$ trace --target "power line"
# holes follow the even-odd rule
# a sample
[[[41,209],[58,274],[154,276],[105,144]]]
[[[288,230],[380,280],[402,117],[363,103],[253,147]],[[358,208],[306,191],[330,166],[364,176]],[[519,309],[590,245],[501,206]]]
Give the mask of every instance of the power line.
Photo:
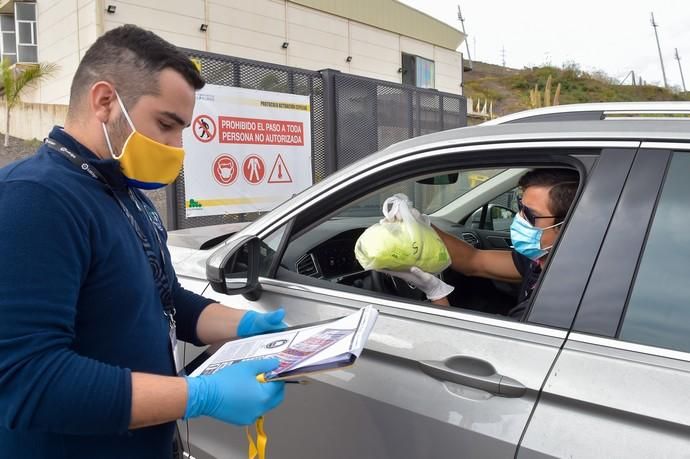
[[[651,25],[653,26],[656,39],[657,46],[661,65],[662,72],[664,83],[664,87],[668,89],[668,85],[664,66],[663,59],[660,46],[659,41],[657,30],[658,25],[655,21],[653,11],[651,14]]]

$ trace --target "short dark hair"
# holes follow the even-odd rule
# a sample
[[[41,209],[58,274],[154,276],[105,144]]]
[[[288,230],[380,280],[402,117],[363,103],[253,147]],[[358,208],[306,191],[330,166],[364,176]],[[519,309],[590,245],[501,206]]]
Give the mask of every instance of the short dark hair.
[[[142,95],[159,94],[158,77],[161,71],[168,68],[178,72],[196,90],[201,89],[205,83],[199,71],[190,58],[170,43],[155,34],[134,25],[124,25],[109,31],[97,39],[85,54],[77,69],[71,85],[69,112],[76,110],[83,97],[91,86],[98,81],[107,81],[114,85],[127,106],[133,106]]]
[[[549,210],[556,218],[556,223],[560,223],[565,217],[575,197],[578,188],[579,180],[579,176],[578,172],[572,169],[558,168],[538,168],[525,173],[520,179],[518,184],[523,191],[527,188],[535,186],[546,187],[550,187],[549,194]]]

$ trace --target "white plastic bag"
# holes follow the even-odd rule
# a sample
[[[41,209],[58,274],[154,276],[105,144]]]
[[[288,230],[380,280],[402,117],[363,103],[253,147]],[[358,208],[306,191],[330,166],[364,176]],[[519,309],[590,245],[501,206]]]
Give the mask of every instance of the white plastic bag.
[[[380,222],[371,226],[360,236],[355,245],[355,256],[365,270],[379,270],[408,271],[411,267],[416,266],[422,270],[433,274],[441,272],[450,265],[450,256],[442,240],[431,226],[427,217],[421,214],[414,208],[406,195],[402,194],[397,194],[383,201],[383,218]]]

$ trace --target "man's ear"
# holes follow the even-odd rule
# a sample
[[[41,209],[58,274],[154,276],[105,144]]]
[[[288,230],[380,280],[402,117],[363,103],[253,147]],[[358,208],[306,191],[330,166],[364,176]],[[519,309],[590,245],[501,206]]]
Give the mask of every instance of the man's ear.
[[[117,98],[115,90],[112,84],[106,81],[99,81],[91,86],[89,93],[89,107],[91,111],[101,123],[107,123],[113,118],[114,112],[114,107],[117,106]]]

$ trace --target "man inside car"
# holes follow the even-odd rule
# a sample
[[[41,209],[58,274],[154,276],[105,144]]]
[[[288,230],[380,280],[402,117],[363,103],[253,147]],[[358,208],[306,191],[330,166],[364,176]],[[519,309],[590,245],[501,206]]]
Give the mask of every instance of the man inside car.
[[[451,256],[451,268],[467,276],[481,277],[511,283],[521,283],[516,304],[509,312],[509,316],[517,319],[522,318],[527,309],[531,295],[536,285],[549,252],[560,233],[566,215],[574,199],[578,187],[579,177],[575,170],[542,168],[531,170],[523,175],[518,184],[523,194],[518,201],[518,211],[510,227],[512,250],[486,250],[478,249],[464,241],[435,228],[445,244]],[[406,281],[425,293],[432,302],[439,305],[450,305],[447,296],[439,296],[439,292],[445,292],[452,290],[439,278],[413,267],[409,272],[387,272]]]

